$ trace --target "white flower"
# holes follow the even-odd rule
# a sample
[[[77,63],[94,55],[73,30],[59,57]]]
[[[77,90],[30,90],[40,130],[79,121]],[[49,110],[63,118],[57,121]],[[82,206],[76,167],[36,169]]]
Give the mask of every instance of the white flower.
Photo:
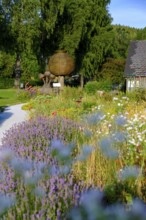
[[[113,101],[115,101],[119,99],[117,97],[113,97]]]
[[[134,128],[130,127],[127,127],[127,130],[132,130]]]
[[[122,99],[127,100],[129,100],[129,98],[125,96],[123,96]]]
[[[135,145],[136,145],[136,143],[134,139],[130,140],[128,140],[129,143]]]

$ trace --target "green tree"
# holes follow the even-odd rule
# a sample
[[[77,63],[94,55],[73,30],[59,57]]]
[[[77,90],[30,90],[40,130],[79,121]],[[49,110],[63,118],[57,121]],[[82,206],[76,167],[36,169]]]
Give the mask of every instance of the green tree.
[[[102,79],[111,81],[114,84],[119,84],[124,83],[124,73],[123,75],[124,71],[125,63],[125,59],[121,58],[115,58],[117,59],[112,58],[108,58],[104,64],[103,63],[102,68],[100,72],[100,75]]]
[[[5,0],[7,1],[0,1],[0,50],[10,51],[10,50],[12,51],[13,46],[15,42],[15,40],[12,35],[11,32],[11,28],[10,23],[11,19],[10,12],[11,5],[11,1]]]
[[[15,55],[12,54],[7,52],[1,51],[0,52],[0,77],[9,78],[11,78],[13,76],[13,72],[15,60]]]
[[[127,26],[117,25],[113,25],[114,36],[112,46],[111,50],[112,48],[110,56],[116,58],[124,58],[126,59],[128,51],[128,48],[131,40],[136,40],[137,38],[137,34],[139,29],[133,28]]]
[[[9,32],[14,40],[13,45],[12,43],[14,54],[21,54],[21,59],[23,75],[31,76],[39,70],[38,65],[44,70],[46,58],[53,54],[56,49],[63,49],[69,52],[76,60],[76,70],[85,76],[92,77],[99,71],[97,71],[109,52],[112,43],[113,33],[111,26],[111,17],[107,9],[110,0],[57,0],[12,0],[6,0],[2,7],[6,15],[7,25],[5,26],[10,28]],[[35,69],[34,59],[37,66]]]
[[[107,7],[110,1],[96,0],[78,0],[76,1],[70,0],[66,5],[62,21],[68,20],[63,25],[63,37],[59,45],[60,49],[65,48],[70,54],[74,55],[76,59],[77,69],[80,72],[85,76],[90,77],[90,78],[95,75],[96,71],[99,67],[105,58],[107,52],[110,46],[112,36],[111,25],[110,27],[111,19]],[[70,19],[64,19],[68,17]]]
[[[146,40],[146,27],[142,29],[140,29],[138,30],[137,37],[138,40]]]

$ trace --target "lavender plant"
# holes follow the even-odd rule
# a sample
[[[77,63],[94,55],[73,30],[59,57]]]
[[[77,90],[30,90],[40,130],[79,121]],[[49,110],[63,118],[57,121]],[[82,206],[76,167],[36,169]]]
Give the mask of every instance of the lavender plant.
[[[1,173],[0,192],[2,193],[9,194],[13,193],[17,202],[6,214],[1,211],[2,217],[1,219],[49,219],[54,220],[62,218],[66,212],[73,204],[77,206],[81,191],[85,188],[82,183],[75,183],[73,177],[68,169],[69,176],[65,175],[73,154],[74,148],[74,144],[66,145],[65,144],[78,137],[79,126],[75,123],[67,119],[55,118],[50,119],[44,118],[35,118],[35,119],[16,125],[8,131],[3,139],[0,154],[1,161],[0,166]],[[58,150],[56,154],[54,156],[54,150]],[[69,162],[68,164],[64,164],[64,160]]]

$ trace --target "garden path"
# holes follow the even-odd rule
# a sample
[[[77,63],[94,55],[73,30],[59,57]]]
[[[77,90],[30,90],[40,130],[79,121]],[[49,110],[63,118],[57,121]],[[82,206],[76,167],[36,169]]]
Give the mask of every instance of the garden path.
[[[27,120],[28,116],[28,115],[27,111],[25,111],[21,109],[22,105],[25,105],[23,104],[17,104],[19,105],[10,106],[6,108],[4,112],[0,113],[0,146],[2,143],[2,139],[4,134],[6,130],[10,129],[13,125],[21,122]]]

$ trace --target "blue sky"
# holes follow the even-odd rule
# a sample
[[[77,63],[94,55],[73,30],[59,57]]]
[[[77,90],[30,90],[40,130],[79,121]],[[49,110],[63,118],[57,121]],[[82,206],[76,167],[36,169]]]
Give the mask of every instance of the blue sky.
[[[129,26],[131,27],[142,28],[146,27],[146,0],[111,0],[111,2],[108,8],[109,8],[109,12],[111,15],[113,19],[113,24],[119,24]]]

